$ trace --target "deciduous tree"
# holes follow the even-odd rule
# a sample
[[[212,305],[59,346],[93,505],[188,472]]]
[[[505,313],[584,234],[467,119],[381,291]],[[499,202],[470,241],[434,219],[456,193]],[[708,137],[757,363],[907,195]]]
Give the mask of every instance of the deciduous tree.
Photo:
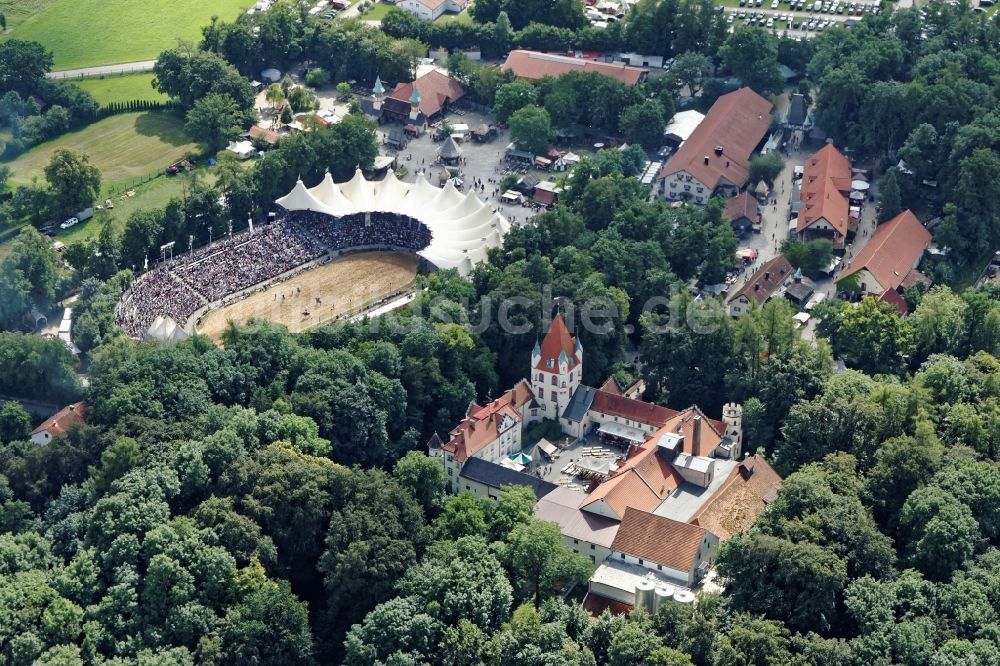
[[[547,151],[552,134],[551,120],[546,110],[537,106],[529,105],[521,108],[510,116],[509,123],[512,138],[519,149],[528,151],[537,154],[542,154]]]
[[[100,193],[101,177],[99,169],[91,164],[87,156],[64,149],[57,149],[53,155],[49,163],[44,170],[45,176],[53,194],[55,208],[62,213],[69,214],[92,205]]]

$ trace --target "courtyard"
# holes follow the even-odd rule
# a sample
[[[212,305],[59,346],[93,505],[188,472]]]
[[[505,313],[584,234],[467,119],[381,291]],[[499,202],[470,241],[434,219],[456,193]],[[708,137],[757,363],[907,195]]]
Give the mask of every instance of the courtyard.
[[[530,206],[504,204],[500,199],[499,183],[507,173],[504,162],[504,152],[510,141],[509,129],[498,129],[497,136],[492,141],[478,143],[468,140],[459,144],[462,153],[461,162],[451,169],[457,169],[465,191],[475,186],[481,198],[510,221],[512,225],[524,226],[540,211]],[[403,148],[396,150],[385,145],[385,137],[393,130],[403,130],[403,125],[399,123],[388,123],[380,126],[378,132],[382,155],[397,157],[397,166],[406,168],[407,174],[401,179],[412,183],[421,172],[436,186],[440,175],[446,167],[438,162],[438,151],[443,144],[433,141],[430,130],[415,138],[410,138]],[[491,116],[473,111],[457,110],[445,115],[441,121],[450,125],[464,124],[474,128],[482,124],[490,125],[495,122]],[[534,172],[543,180],[553,180],[561,174],[548,172]]]
[[[566,437],[550,442],[558,448],[557,454],[550,460],[536,447],[530,452],[534,461],[525,471],[548,482],[564,486],[583,493],[595,471],[601,468],[611,469],[618,460],[624,458],[625,452],[618,447],[602,443],[597,433],[592,433],[579,440]]]

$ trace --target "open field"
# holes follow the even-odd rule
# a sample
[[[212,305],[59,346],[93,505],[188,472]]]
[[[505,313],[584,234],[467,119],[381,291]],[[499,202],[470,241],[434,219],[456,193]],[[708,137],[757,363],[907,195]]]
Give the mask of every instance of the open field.
[[[260,318],[283,324],[292,332],[298,332],[332,319],[368,302],[382,298],[403,288],[413,280],[416,274],[418,259],[415,255],[393,252],[365,252],[341,257],[324,266],[317,267],[238,302],[212,312],[205,316],[196,330],[219,342],[229,320],[244,322],[252,318]]]
[[[111,76],[73,80],[72,82],[93,95],[99,104],[103,106],[113,103],[128,102],[135,100],[166,102],[170,98],[152,88],[151,83],[154,77],[152,73],[139,73],[117,76]]]
[[[119,198],[115,197],[115,208],[111,210],[97,210],[94,217],[67,230],[56,228],[52,241],[60,241],[68,245],[98,237],[105,222],[110,222],[119,234],[124,228],[125,223],[130,215],[137,211],[163,208],[172,198],[181,198],[185,184],[189,184],[195,173],[201,182],[210,185],[215,181],[214,171],[210,168],[200,168],[190,175],[186,174],[173,177],[161,177],[135,188],[136,196],[122,202]],[[0,234],[0,262],[9,254],[16,232],[11,234]]]
[[[467,9],[459,13],[445,13],[435,20],[439,23],[443,23],[451,21],[470,24],[474,23],[472,18]]]
[[[371,10],[361,16],[362,19],[368,21],[380,21],[385,18],[389,11],[393,6],[386,3],[378,2],[373,5]]]
[[[123,114],[110,117],[37,146],[8,164],[13,171],[12,184],[28,184],[34,176],[44,179],[43,170],[57,149],[67,149],[85,154],[102,173],[102,181],[105,188],[123,185],[165,168],[170,162],[198,150],[197,144],[191,143],[183,131],[183,123],[180,115],[172,112],[158,111]]]
[[[251,4],[251,0],[172,0],[168,2],[142,2],[135,0],[0,0],[0,11],[10,10],[10,28],[1,38],[13,37],[40,42],[53,51],[56,70],[153,59],[162,51],[175,45],[177,38],[197,42],[201,35],[200,30],[214,14],[229,22]]]
[[[7,17],[8,34],[12,33],[15,29],[28,19],[36,15],[52,4],[53,0],[0,0],[0,13],[2,13]]]

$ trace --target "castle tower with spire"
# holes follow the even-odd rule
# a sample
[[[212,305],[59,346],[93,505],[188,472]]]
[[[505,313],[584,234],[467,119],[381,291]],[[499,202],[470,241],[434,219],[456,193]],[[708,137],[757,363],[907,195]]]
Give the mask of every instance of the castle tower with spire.
[[[419,119],[421,98],[415,82],[412,85],[412,92],[409,101],[411,107],[410,114],[410,121],[415,122]]]
[[[383,101],[386,91],[380,79],[380,75],[377,75],[373,88],[373,108],[379,111],[382,107]]]
[[[536,343],[531,358],[530,381],[533,394],[542,411],[543,418],[558,420],[573,396],[582,379],[582,369],[583,351],[579,341],[571,335],[561,314],[557,314],[541,343]]]

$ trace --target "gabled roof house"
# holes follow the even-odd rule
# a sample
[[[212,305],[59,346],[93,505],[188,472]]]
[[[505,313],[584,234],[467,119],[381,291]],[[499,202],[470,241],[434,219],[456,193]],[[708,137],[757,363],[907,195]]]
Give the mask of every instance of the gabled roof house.
[[[720,97],[687,139],[661,170],[659,196],[669,200],[688,200],[702,205],[718,190],[733,195],[746,184],[749,176],[748,168],[751,157],[770,127],[772,104],[749,88],[745,87]]]

